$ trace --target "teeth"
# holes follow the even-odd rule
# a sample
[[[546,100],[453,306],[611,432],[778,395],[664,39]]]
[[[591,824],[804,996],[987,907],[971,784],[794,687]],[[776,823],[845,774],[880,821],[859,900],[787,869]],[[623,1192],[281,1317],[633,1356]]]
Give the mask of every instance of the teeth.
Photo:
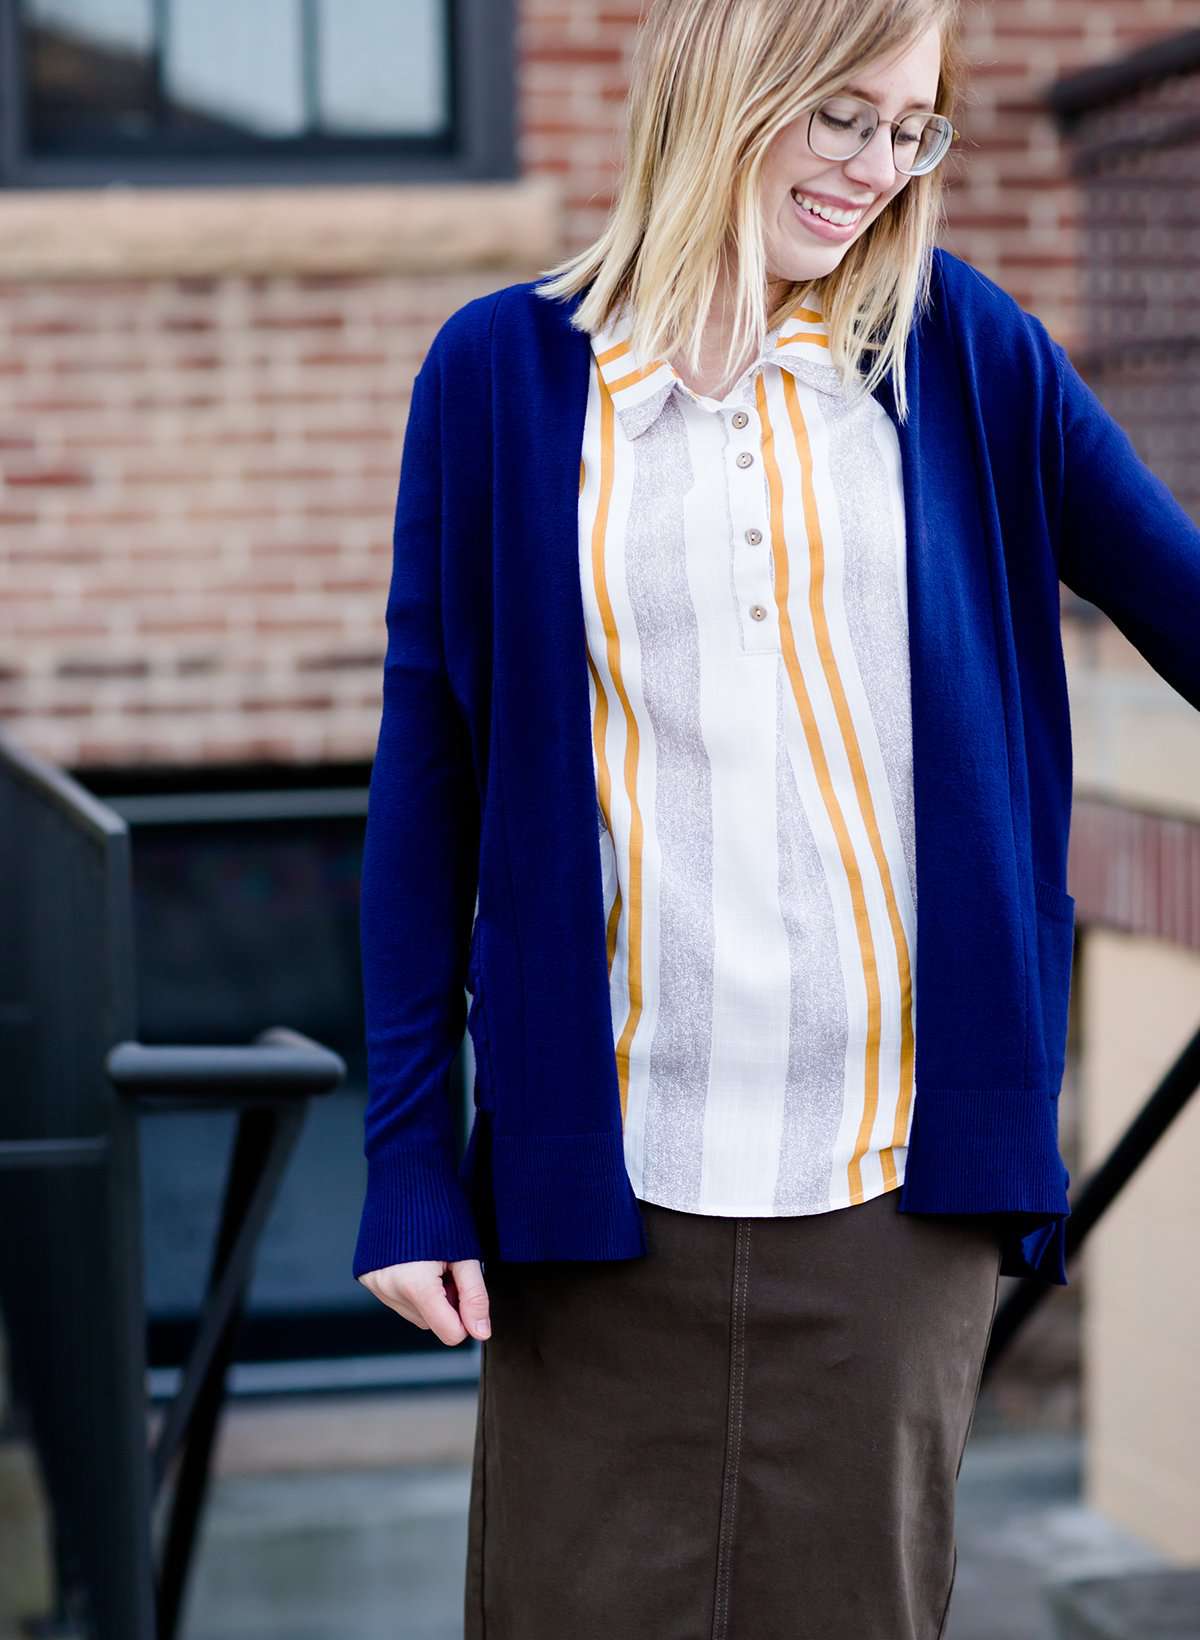
[[[844,210],[821,203],[797,190],[792,190],[792,196],[804,208],[833,224],[847,226],[857,222],[863,214],[863,210]]]

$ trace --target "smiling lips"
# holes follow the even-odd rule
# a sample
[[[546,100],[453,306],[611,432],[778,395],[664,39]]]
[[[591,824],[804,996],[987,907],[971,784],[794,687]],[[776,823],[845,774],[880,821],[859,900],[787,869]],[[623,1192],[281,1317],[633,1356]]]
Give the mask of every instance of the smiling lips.
[[[865,211],[865,206],[852,209],[845,209],[827,203],[796,189],[791,189],[792,197],[802,209],[818,217],[833,226],[843,228],[850,227],[858,223]]]

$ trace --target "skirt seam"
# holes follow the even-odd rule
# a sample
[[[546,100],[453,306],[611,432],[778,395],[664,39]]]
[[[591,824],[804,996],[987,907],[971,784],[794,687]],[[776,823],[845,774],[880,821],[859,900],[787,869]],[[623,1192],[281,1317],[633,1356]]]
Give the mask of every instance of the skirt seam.
[[[729,1389],[724,1468],[718,1531],[716,1580],[712,1634],[712,1640],[725,1640],[728,1632],[729,1602],[743,1426],[745,1378],[745,1327],[751,1219],[743,1218],[737,1221],[730,1331]]]

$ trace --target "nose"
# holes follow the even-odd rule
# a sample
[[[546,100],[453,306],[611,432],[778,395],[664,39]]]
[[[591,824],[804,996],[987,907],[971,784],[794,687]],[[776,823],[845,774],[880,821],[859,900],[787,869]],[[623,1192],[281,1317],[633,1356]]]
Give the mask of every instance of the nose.
[[[866,145],[854,158],[843,162],[843,168],[848,178],[880,195],[894,186],[897,177],[892,144],[892,127],[881,122]]]

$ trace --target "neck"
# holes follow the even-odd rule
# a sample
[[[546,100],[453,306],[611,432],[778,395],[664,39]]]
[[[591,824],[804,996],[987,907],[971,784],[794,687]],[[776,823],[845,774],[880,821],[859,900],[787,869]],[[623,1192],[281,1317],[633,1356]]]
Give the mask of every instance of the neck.
[[[678,357],[672,357],[671,363],[684,382],[696,391],[709,396],[722,396],[738,377],[749,362],[748,358],[742,361],[726,381],[717,377],[723,362],[732,325],[731,283],[724,269],[719,273],[703,331],[698,372],[691,372],[682,365]],[[772,278],[767,284],[767,309],[771,313],[794,282]]]

